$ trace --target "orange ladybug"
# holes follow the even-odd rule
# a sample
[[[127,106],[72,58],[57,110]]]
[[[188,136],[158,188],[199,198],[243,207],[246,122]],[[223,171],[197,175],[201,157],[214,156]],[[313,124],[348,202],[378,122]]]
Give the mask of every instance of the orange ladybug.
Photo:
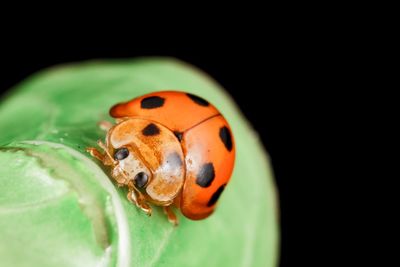
[[[119,186],[128,186],[127,198],[146,213],[151,216],[150,203],[158,206],[162,206],[170,222],[176,225],[178,221],[170,206],[176,206],[188,219],[197,220],[206,218],[214,211],[217,201],[222,193],[230,178],[233,170],[235,157],[235,144],[229,125],[225,119],[214,106],[202,98],[188,93],[173,91],[164,91],[148,94],[123,103],[119,103],[111,108],[110,115],[116,119],[116,125],[103,123],[103,128],[107,129],[106,143],[98,142],[104,153],[92,147],[86,149],[90,154],[102,161],[104,165],[111,166],[111,174]]]

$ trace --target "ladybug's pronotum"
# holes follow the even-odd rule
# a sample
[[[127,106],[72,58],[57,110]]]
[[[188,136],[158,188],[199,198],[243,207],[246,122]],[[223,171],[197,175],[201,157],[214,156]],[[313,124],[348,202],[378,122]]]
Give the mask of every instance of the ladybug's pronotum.
[[[177,224],[177,219],[170,206],[176,206],[189,219],[197,220],[206,218],[214,211],[217,201],[231,177],[235,158],[235,147],[233,137],[228,123],[215,107],[205,100],[197,96],[188,93],[172,91],[162,91],[153,93],[136,98],[130,101],[113,106],[110,111],[110,115],[116,119],[116,125],[107,125],[106,143],[98,142],[104,153],[92,147],[87,149],[90,154],[100,160],[105,165],[111,167],[111,175],[119,185],[128,187],[128,199],[147,214],[151,216],[151,204],[162,206],[170,222]]]

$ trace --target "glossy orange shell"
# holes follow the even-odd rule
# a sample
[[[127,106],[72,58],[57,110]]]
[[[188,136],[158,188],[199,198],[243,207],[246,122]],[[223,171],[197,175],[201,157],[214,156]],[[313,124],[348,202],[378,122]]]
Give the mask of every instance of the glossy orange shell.
[[[170,91],[164,91],[148,94],[124,103],[117,104],[111,108],[110,115],[116,119],[129,118],[140,118],[159,123],[173,132],[176,137],[176,142],[180,142],[185,158],[186,176],[181,193],[181,197],[176,199],[175,202],[186,217],[196,220],[208,217],[214,210],[218,199],[230,179],[233,170],[235,157],[235,146],[230,127],[225,119],[216,108],[203,99],[193,95],[182,92]]]
[[[145,95],[124,103],[120,103],[112,107],[110,111],[110,115],[115,118],[132,117],[138,117],[152,120],[164,125],[173,131],[183,131],[212,116],[220,113],[213,105],[204,106],[197,104],[186,94],[172,91],[167,91],[165,92],[158,92]],[[151,105],[151,100],[153,100],[153,105]],[[154,107],[158,104],[162,106]]]

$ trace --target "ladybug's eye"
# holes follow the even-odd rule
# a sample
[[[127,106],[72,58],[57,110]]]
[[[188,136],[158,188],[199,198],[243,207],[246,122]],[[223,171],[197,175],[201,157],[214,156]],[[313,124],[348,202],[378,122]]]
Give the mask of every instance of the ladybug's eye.
[[[134,182],[137,188],[142,188],[147,184],[148,180],[148,176],[147,174],[143,172],[139,172],[134,178]]]
[[[126,148],[119,148],[121,149],[117,149],[114,155],[114,159],[117,160],[122,160],[129,156],[129,150]]]

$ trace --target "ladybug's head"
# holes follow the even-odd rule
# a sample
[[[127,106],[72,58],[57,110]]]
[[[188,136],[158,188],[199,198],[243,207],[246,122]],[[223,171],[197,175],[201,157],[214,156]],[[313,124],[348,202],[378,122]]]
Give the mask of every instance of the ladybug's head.
[[[174,198],[179,194],[183,185],[185,174],[184,156],[181,145],[172,131],[157,123],[142,119],[134,118],[130,118],[119,123],[109,130],[107,137],[108,151],[113,160],[112,164],[113,168],[112,175],[118,183],[132,187],[144,194],[147,199],[157,204],[166,205],[173,202]]]

